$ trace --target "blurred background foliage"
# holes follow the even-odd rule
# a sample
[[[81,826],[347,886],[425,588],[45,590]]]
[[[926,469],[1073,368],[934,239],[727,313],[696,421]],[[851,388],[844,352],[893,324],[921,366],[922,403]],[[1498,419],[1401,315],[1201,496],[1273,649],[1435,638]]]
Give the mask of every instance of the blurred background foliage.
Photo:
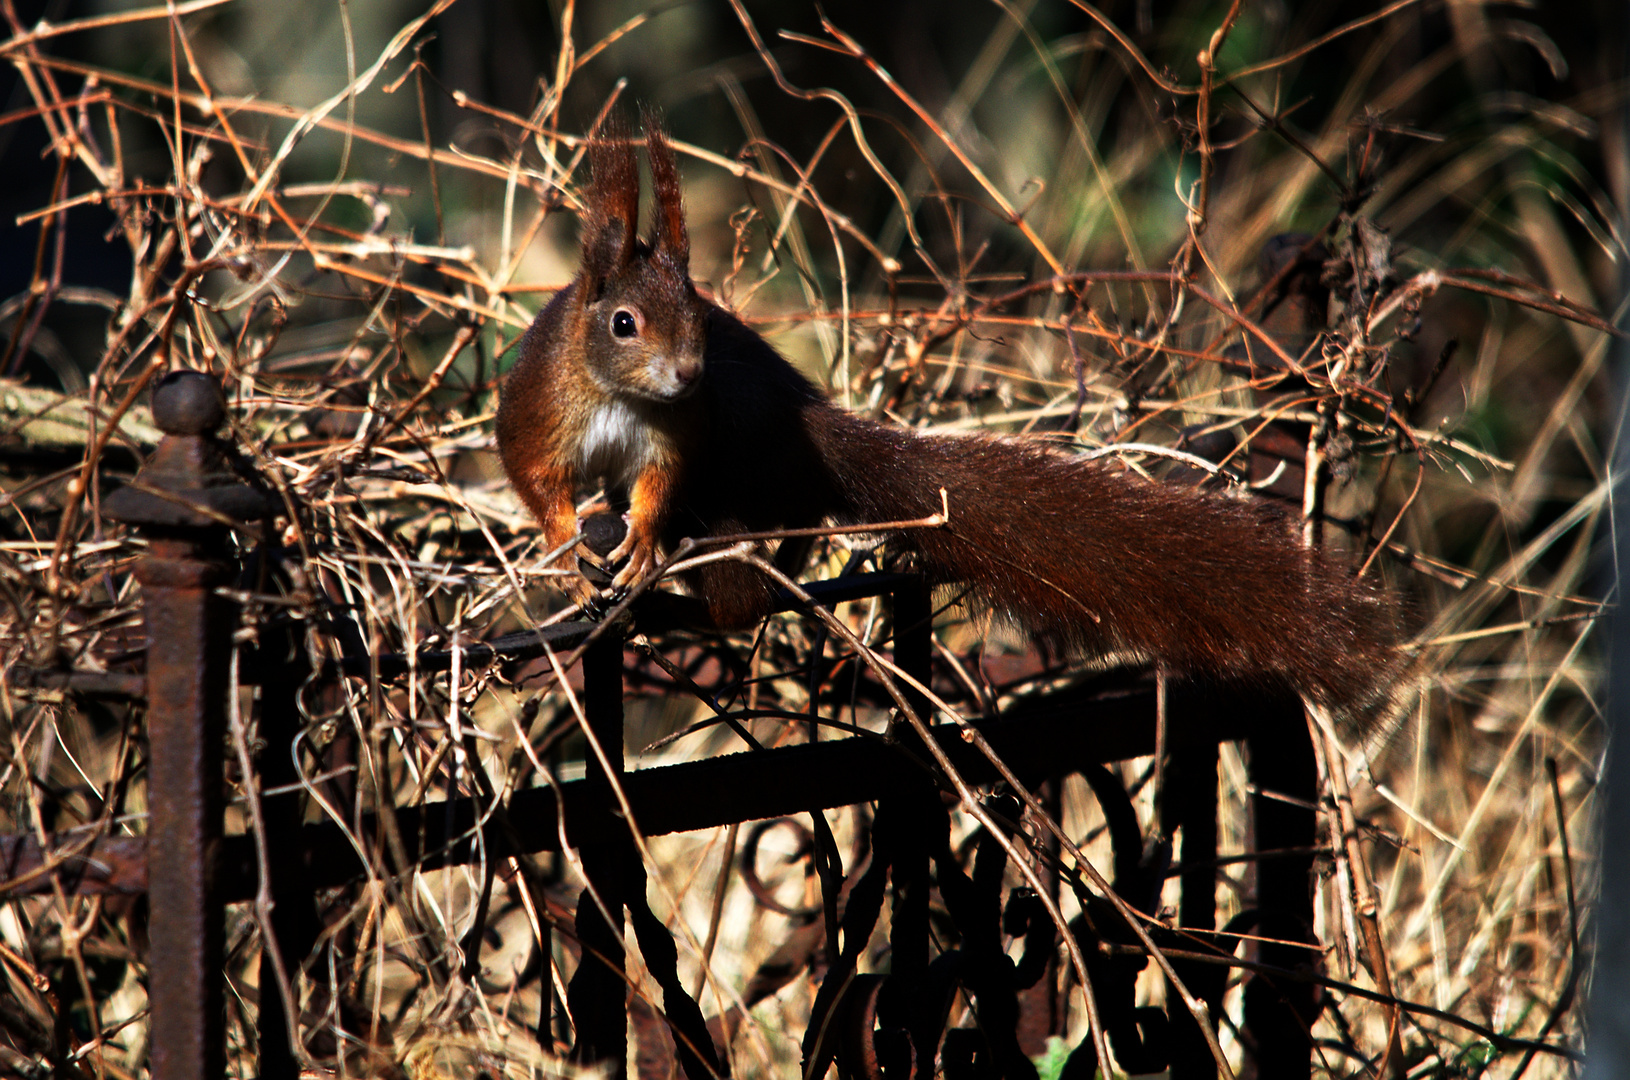
[[[938,121],[1073,266],[1161,268],[1184,236],[1182,194],[1197,176],[1192,101],[1154,86],[1105,25],[1179,83],[1195,84],[1195,57],[1229,8],[1217,3],[1099,5],[1102,20],[1069,3],[908,0],[902,3],[717,2],[570,5],[575,50],[608,42],[573,74],[554,124],[582,131],[619,84],[626,112],[636,102],[659,105],[678,139],[732,158],[746,156],[787,176],[818,156],[809,180],[824,201],[904,263],[906,296],[939,299],[925,263],[911,257],[898,201],[876,176],[831,99],[805,100],[781,90],[743,25],[749,18],[788,82],[803,90],[840,93],[862,116],[868,147],[900,182],[928,250],[944,271],[1019,273],[1043,265],[958,162],[867,66],[820,45],[822,16],[859,42],[910,99]],[[1351,185],[1353,144],[1381,143],[1363,210],[1391,231],[1403,266],[1494,266],[1538,281],[1595,310],[1610,309],[1617,289],[1611,225],[1626,183],[1621,112],[1625,13],[1607,0],[1564,7],[1460,2],[1387,4],[1385,17],[1361,4],[1244,4],[1218,61],[1222,73],[1245,72],[1220,92],[1212,139],[1219,152],[1207,260],[1220,277],[1236,283],[1253,271],[1263,239],[1277,231],[1316,231],[1337,213],[1342,193],[1314,162],[1264,126],[1264,108]],[[413,54],[424,60],[427,134],[436,144],[499,160],[517,152],[533,168],[512,126],[454,95],[520,116],[533,115],[560,63],[563,5],[463,0],[432,20],[369,91],[340,112],[395,137],[424,138],[413,79],[387,92]],[[196,61],[215,93],[309,108],[346,86],[348,65],[366,64],[419,7],[381,0],[345,5],[299,1],[219,5],[186,19]],[[467,174],[448,178],[438,216],[422,162],[326,129],[305,135],[282,168],[289,183],[363,177],[409,189],[388,198],[390,233],[427,243],[490,243],[502,217],[503,185]],[[6,183],[0,195],[0,297],[27,291],[40,227],[15,218],[49,204],[54,171],[39,124],[8,123],[0,132]],[[149,20],[55,39],[57,56],[169,85],[172,37],[162,20]],[[128,279],[130,253],[103,238],[115,221],[110,208],[90,206],[68,217],[64,280],[116,290]],[[699,275],[722,277],[725,210],[763,197],[716,167],[687,163],[695,228],[716,241]],[[140,3],[26,2],[12,5],[17,26],[141,8]],[[125,134],[130,175],[160,178],[171,169],[170,150],[144,127]],[[549,223],[559,253],[532,255],[541,284],[558,284],[570,271],[570,224]],[[214,154],[202,176],[212,190],[235,191],[243,175],[229,154]],[[881,269],[851,245],[846,254],[861,286],[877,287]],[[832,292],[833,259],[798,267],[810,288]],[[1367,18],[1375,20],[1261,72],[1250,69]],[[269,148],[281,141],[287,124],[258,118],[244,130]],[[369,207],[335,199],[336,223],[365,226]],[[28,105],[28,89],[7,69],[7,112]],[[1427,319],[1424,356],[1458,328]],[[58,333],[89,334],[95,323],[67,311]],[[70,195],[90,188],[87,177],[69,176]],[[85,365],[95,349],[70,349]],[[1491,414],[1488,435],[1505,430]]]

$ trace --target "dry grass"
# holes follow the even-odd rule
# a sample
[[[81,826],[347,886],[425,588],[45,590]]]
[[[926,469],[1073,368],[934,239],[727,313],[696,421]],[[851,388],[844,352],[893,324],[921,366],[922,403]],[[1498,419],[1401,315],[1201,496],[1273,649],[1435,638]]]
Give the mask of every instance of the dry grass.
[[[1363,843],[1337,844],[1317,887],[1328,977],[1372,989],[1351,883],[1369,880],[1393,991],[1406,1007],[1400,1036],[1410,1075],[1564,1075],[1581,1043],[1579,926],[1593,891],[1592,816],[1602,750],[1593,543],[1607,503],[1602,311],[1622,249],[1605,183],[1626,147],[1592,137],[1623,103],[1622,83],[1523,98],[1509,71],[1554,55],[1544,31],[1470,5],[1321,12],[1282,26],[1260,12],[1185,11],[1151,29],[1064,13],[1033,2],[998,5],[990,31],[928,104],[891,79],[877,26],[819,24],[799,8],[796,36],[738,6],[710,14],[754,41],[668,103],[680,141],[699,277],[851,407],[931,428],[1065,431],[1083,444],[1162,443],[1201,426],[1259,435],[1271,419],[1308,424],[1327,528],[1308,527],[1411,597],[1419,662],[1387,739],[1321,747],[1328,791],[1350,789]],[[529,625],[558,603],[536,537],[491,454],[491,421],[505,355],[545,298],[569,278],[584,121],[633,104],[615,64],[685,70],[696,12],[636,14],[620,26],[566,2],[556,20],[564,47],[524,115],[458,97],[456,131],[434,69],[413,62],[448,2],[411,19],[312,5],[277,31],[309,38],[311,57],[289,70],[291,46],[260,38],[266,6],[203,1],[29,28],[13,17],[2,51],[24,89],[0,131],[43,134],[51,192],[18,223],[39,239],[28,292],[2,306],[0,628],[5,664],[127,670],[139,657],[138,540],[100,515],[100,496],[132,473],[155,443],[144,390],[177,366],[219,373],[231,399],[231,441],[296,513],[279,536],[239,541],[278,545],[292,572],[278,595],[248,595],[240,640],[294,620],[315,659],[337,657],[346,621],[375,652],[482,639]],[[515,881],[498,881],[480,979],[458,975],[481,868],[419,873],[322,897],[327,933],[299,975],[310,1066],[367,1074],[536,1076],[565,1069],[532,1035],[547,969],[535,951],[541,915]],[[548,669],[513,678],[496,667],[372,688],[352,679],[305,695],[309,813],[353,825],[371,806],[470,794],[482,770],[500,793],[582,768],[566,696]],[[36,1035],[85,1075],[137,1076],[146,1065],[141,921],[125,903],[59,895],[0,903],[0,968],[14,1005],[0,1011],[0,1068],[42,1075]],[[141,710],[6,688],[0,731],[0,824],[7,832],[142,831]],[[723,1010],[790,927],[722,868],[742,837],[726,830],[651,841],[652,904],[676,931],[687,985],[711,943],[704,1012]],[[1289,229],[1318,234],[1346,267],[1324,335],[1310,344],[1262,313],[1258,251]],[[737,1075],[789,1075],[813,995],[806,978],[755,1008],[731,1051]],[[756,707],[803,711],[810,627],[782,618],[742,645]],[[1338,990],[1318,1029],[1320,1071],[1359,1076],[1385,1052],[1390,1009]],[[234,1076],[250,1070],[261,929],[243,904],[228,914]],[[76,281],[64,254],[75,215],[94,215],[128,281],[116,290]],[[709,714],[684,695],[651,693],[630,708],[631,749]],[[1065,787],[1062,823],[1096,861],[1108,857],[1092,797],[1074,780]],[[810,887],[783,829],[768,834],[758,865],[785,900]],[[1243,765],[1224,752],[1224,852],[1245,849]],[[640,756],[641,763],[706,756],[735,746],[711,730]],[[244,830],[252,783],[234,767],[229,830]],[[532,870],[569,898],[572,866],[541,857]],[[950,613],[941,639],[967,655],[979,633]],[[870,643],[887,625],[858,604],[844,618]],[[778,720],[753,726],[766,744],[802,737]],[[829,813],[846,852],[857,818]],[[851,719],[876,728],[882,713],[858,705]],[[254,692],[234,699],[252,725]]]

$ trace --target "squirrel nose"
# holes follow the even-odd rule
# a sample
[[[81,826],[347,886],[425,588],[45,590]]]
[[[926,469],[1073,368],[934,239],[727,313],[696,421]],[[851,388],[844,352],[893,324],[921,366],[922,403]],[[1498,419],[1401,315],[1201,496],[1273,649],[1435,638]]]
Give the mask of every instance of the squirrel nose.
[[[680,385],[688,387],[700,377],[703,367],[701,360],[697,358],[688,358],[677,361],[674,365],[672,374],[674,378]]]

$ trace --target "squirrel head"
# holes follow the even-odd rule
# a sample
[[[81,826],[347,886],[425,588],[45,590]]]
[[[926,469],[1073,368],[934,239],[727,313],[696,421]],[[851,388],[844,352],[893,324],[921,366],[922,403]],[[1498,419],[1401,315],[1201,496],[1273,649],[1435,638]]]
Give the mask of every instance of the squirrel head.
[[[592,177],[582,220],[581,267],[574,286],[572,315],[589,373],[605,392],[660,402],[679,400],[694,391],[702,375],[707,305],[697,294],[688,272],[689,248],[675,158],[659,122],[649,113],[645,114],[645,140],[655,195],[655,224],[649,241],[638,237],[639,173],[633,139],[618,127],[595,138],[588,146]]]

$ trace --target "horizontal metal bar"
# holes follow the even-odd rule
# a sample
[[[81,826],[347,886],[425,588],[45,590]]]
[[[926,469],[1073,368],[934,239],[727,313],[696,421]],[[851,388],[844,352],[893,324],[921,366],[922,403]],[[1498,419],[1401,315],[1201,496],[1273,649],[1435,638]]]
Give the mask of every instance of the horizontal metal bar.
[[[20,664],[11,669],[10,678],[11,686],[23,689],[48,690],[62,690],[91,697],[104,697],[124,699],[140,699],[146,696],[146,679],[142,673],[111,672],[88,670],[39,669]]]
[[[660,835],[872,801],[894,793],[923,764],[883,738],[851,738],[737,754],[629,772],[624,784],[637,824],[646,835]],[[1154,691],[1109,676],[1014,704],[1001,718],[974,725],[1006,764],[1027,783],[1074,771],[1086,763],[1123,760],[1153,752]],[[1239,686],[1174,687],[1168,702],[1173,718],[1194,721],[1172,724],[1173,732],[1202,732],[1202,742],[1242,739],[1254,726],[1294,722],[1300,706],[1294,697]],[[473,833],[481,809],[469,798],[398,809],[397,824],[409,863],[425,869],[468,863],[479,856]],[[556,793],[544,787],[516,792],[502,812],[486,818],[484,846],[488,859],[559,848]],[[76,853],[63,864],[64,885],[82,892],[133,892],[145,887],[142,838],[112,838]],[[312,888],[334,887],[363,875],[355,849],[333,823],[305,825],[300,842],[306,884]],[[50,890],[39,846],[32,837],[0,837],[0,897]],[[224,837],[220,873],[220,896],[228,902],[251,898],[258,882],[251,836]],[[981,785],[998,779],[996,771],[965,738],[959,725],[936,725],[935,737],[967,781]],[[580,827],[583,781],[560,784],[570,843],[596,840],[598,827]],[[371,841],[374,825],[365,819],[363,842]],[[387,848],[380,844],[376,856],[388,864]]]
[[[48,846],[50,859],[42,858],[41,848],[33,835],[0,835],[0,898],[50,892],[54,874],[68,893],[95,894],[139,894],[147,891],[146,837],[98,837],[88,831],[55,835]]]

